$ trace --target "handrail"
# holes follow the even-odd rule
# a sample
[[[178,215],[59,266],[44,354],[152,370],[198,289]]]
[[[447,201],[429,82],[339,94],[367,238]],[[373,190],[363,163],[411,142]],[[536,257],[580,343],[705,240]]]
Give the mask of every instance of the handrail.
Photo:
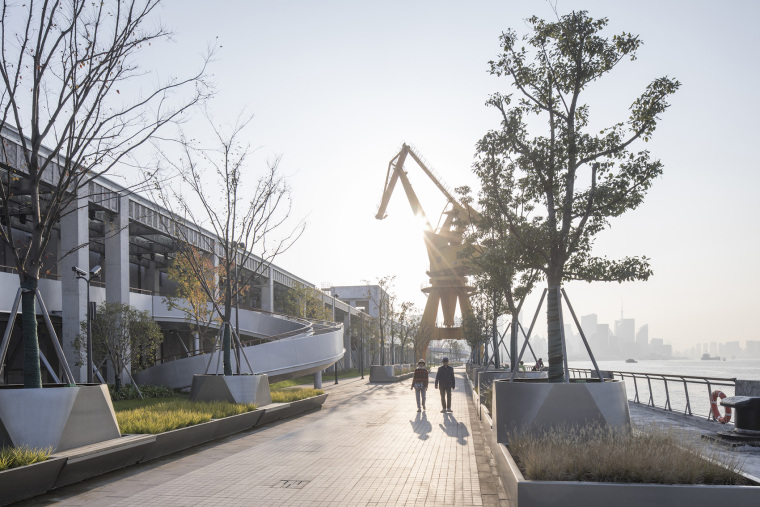
[[[18,267],[12,266],[0,265],[0,272],[13,273],[18,274]],[[40,273],[40,279],[45,279],[60,280],[61,276],[59,274],[49,273]]]
[[[274,317],[281,318],[292,321],[297,323],[304,324],[302,327],[281,333],[276,335],[264,336],[243,341],[241,341],[242,346],[246,347],[274,341],[302,334],[307,334],[311,332],[312,335],[321,334],[336,330],[342,327],[342,323],[336,323],[328,321],[311,321],[287,315],[255,309],[254,311],[268,314]],[[217,348],[208,351],[204,350],[189,352],[184,352],[156,359],[154,364],[162,364],[166,362],[217,352]]]
[[[632,399],[629,393],[629,401],[636,403],[669,411],[673,411],[673,401],[679,410],[682,408],[684,414],[694,416],[696,411],[698,416],[703,416],[710,420],[715,420],[710,407],[710,398],[714,387],[731,388],[734,392],[725,393],[730,396],[735,394],[736,378],[715,377],[639,372],[615,371],[607,370],[614,378],[619,377],[621,381],[631,380],[633,385]],[[707,386],[707,395],[695,410],[689,390],[689,386]],[[591,378],[592,370],[583,368],[568,368],[573,378]],[[648,393],[647,401],[643,404],[638,380],[645,380]],[[671,393],[670,384],[674,383],[683,385],[683,391],[678,390]],[[663,402],[659,405],[655,399],[655,392],[660,400],[664,396]],[[655,388],[651,384],[656,381]]]

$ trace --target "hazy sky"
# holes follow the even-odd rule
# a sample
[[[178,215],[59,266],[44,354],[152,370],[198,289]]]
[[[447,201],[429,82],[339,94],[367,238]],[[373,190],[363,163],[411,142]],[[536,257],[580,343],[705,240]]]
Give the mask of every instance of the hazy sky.
[[[248,137],[256,152],[250,170],[263,169],[266,160],[281,155],[281,170],[289,177],[295,201],[294,216],[307,218],[307,234],[276,263],[316,284],[356,284],[394,273],[399,297],[425,306],[419,286],[426,282],[427,259],[421,236],[400,186],[390,204],[386,221],[374,220],[388,163],[404,141],[414,144],[451,186],[478,185],[470,171],[477,139],[499,125],[497,113],[483,105],[491,92],[510,92],[509,81],[488,75],[488,61],[498,55],[500,33],[510,27],[525,34],[527,16],[554,17],[546,1],[272,1],[222,1],[172,1],[161,10],[161,20],[175,31],[174,43],[161,49],[161,56],[142,62],[149,68],[159,66],[163,73],[193,68],[207,45],[217,41],[222,46],[211,69],[219,94],[210,107],[217,119],[232,121],[243,107],[256,115]],[[587,96],[595,126],[624,120],[629,104],[654,77],[671,75],[683,82],[648,148],[666,167],[641,207],[614,221],[611,229],[599,235],[595,252],[601,256],[645,255],[651,258],[654,275],[647,283],[607,284],[572,283],[565,286],[579,315],[594,313],[612,325],[624,307],[625,316],[649,325],[650,337],[659,337],[679,348],[695,342],[760,339],[760,333],[750,325],[760,277],[756,217],[759,174],[753,150],[757,144],[759,108],[757,96],[760,4],[753,1],[558,1],[559,13],[585,8],[594,17],[610,17],[609,34],[625,31],[639,34],[644,42],[636,62],[626,62]],[[430,221],[437,221],[444,203],[415,167],[408,167]],[[525,306],[531,314],[540,290]]]

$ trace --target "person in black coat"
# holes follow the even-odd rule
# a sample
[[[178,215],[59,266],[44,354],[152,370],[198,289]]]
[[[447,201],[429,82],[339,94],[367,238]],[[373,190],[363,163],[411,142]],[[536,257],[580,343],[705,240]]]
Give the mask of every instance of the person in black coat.
[[[451,407],[451,390],[455,388],[455,380],[453,368],[448,365],[449,361],[447,357],[442,358],[442,366],[438,368],[435,381],[435,388],[439,389],[441,398],[442,408],[442,412],[452,412]]]

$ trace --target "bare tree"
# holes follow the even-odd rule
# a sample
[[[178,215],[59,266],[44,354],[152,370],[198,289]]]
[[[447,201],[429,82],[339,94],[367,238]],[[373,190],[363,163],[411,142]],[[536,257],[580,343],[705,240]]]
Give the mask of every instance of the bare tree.
[[[148,83],[138,65],[139,55],[155,42],[166,40],[171,35],[163,26],[153,23],[153,14],[160,0],[129,0],[123,1],[52,0],[43,2],[3,2],[0,23],[0,77],[4,85],[0,97],[0,111],[4,136],[16,138],[22,149],[17,151],[14,143],[3,140],[0,161],[0,240],[7,245],[17,267],[21,283],[24,355],[24,386],[41,387],[35,305],[35,295],[45,250],[53,230],[64,212],[76,207],[75,200],[94,179],[112,170],[168,123],[177,121],[182,113],[209,95],[203,77],[207,57],[199,73],[186,78]]]
[[[278,172],[279,159],[272,162],[254,184],[243,184],[251,146],[242,140],[244,128],[253,120],[251,116],[241,118],[226,132],[206,114],[211,131],[214,147],[204,146],[182,134],[179,141],[183,153],[176,159],[165,155],[161,161],[178,173],[182,181],[190,190],[191,198],[171,186],[155,185],[158,196],[165,206],[188,221],[210,227],[220,241],[211,248],[218,258],[223,298],[223,308],[213,305],[223,321],[223,336],[222,340],[224,375],[232,375],[231,354],[231,320],[234,301],[252,284],[258,283],[267,272],[276,257],[291,247],[304,231],[303,222],[288,230],[287,225],[291,210],[290,189]],[[195,272],[212,305],[214,292],[203,276],[203,258],[199,250],[187,248],[182,251],[188,266]],[[187,227],[170,227],[179,246],[190,244]],[[285,231],[277,240],[272,235]],[[214,179],[210,185],[206,175],[211,175]],[[243,269],[252,262],[254,269]]]
[[[390,329],[391,341],[390,346],[393,347],[393,329],[394,307],[396,296],[393,290],[393,285],[395,280],[395,276],[387,275],[378,279],[379,289],[377,299],[373,294],[369,286],[369,281],[364,280],[368,288],[368,297],[374,302],[378,309],[378,315],[375,320],[377,324],[380,343],[380,361],[381,365],[385,365],[386,358],[385,353],[386,334]]]

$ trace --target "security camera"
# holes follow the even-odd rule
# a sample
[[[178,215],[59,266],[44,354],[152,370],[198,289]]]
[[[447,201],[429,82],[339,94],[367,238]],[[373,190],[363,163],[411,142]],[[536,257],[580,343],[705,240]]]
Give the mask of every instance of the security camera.
[[[87,272],[77,267],[72,267],[72,269],[76,274],[78,276],[85,277],[87,274]]]
[[[102,269],[100,265],[97,265],[90,270],[91,276],[95,277],[99,277]]]

